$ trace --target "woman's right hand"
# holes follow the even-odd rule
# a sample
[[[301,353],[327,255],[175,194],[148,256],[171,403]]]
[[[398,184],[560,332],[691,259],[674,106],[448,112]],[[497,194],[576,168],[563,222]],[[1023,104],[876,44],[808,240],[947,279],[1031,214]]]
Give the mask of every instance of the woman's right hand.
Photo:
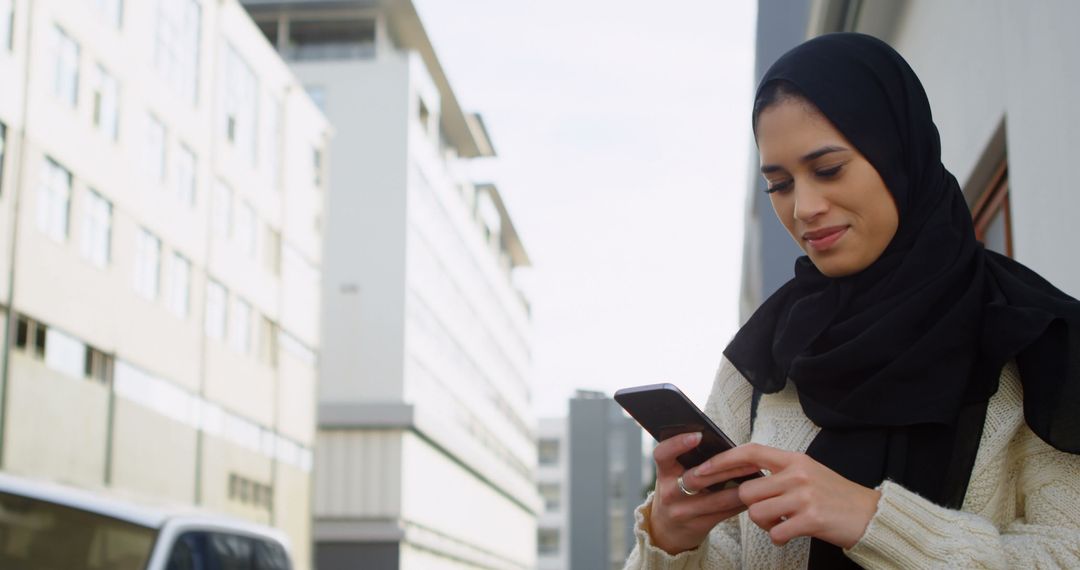
[[[690,433],[671,437],[658,444],[653,453],[657,469],[657,485],[649,515],[649,530],[653,544],[668,553],[673,555],[696,548],[704,541],[711,529],[721,522],[742,512],[747,507],[740,501],[737,487],[711,493],[704,487],[758,471],[756,467],[746,466],[739,469],[711,474],[706,478],[695,477],[678,462],[677,457],[695,448],[701,440],[701,433]],[[687,495],[679,486],[677,479],[684,476],[683,483],[688,490],[701,490],[693,495]]]

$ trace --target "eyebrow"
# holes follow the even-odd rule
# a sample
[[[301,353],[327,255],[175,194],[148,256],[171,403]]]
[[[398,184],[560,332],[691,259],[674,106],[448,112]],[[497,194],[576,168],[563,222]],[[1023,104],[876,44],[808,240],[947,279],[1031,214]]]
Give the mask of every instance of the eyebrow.
[[[799,161],[804,163],[809,162],[828,154],[835,152],[847,151],[847,148],[839,146],[828,145],[820,148],[809,153],[800,158]],[[783,169],[778,165],[763,165],[760,170],[764,174],[772,173]]]

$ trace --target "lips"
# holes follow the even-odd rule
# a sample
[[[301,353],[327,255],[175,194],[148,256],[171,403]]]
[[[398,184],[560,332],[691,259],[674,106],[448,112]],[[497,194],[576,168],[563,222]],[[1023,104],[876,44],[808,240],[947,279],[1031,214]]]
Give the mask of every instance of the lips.
[[[811,248],[820,251],[827,249],[833,245],[846,233],[848,226],[834,226],[803,233],[802,237]]]

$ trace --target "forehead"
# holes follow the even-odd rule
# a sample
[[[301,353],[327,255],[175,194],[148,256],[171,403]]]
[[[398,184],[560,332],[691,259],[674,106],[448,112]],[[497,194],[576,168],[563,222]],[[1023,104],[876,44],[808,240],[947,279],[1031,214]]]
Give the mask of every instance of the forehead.
[[[758,148],[762,163],[781,164],[795,160],[804,155],[823,146],[832,145],[850,146],[844,137],[812,104],[800,99],[786,99],[768,107],[760,113],[756,132]]]

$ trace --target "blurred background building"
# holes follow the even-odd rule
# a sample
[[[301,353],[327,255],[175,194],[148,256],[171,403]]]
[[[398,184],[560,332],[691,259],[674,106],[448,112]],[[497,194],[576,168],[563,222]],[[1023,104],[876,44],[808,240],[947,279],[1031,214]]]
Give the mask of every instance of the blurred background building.
[[[907,59],[926,89],[941,138],[943,163],[957,178],[972,209],[978,236],[988,248],[1014,257],[1072,296],[1080,295],[1080,265],[1066,260],[1075,258],[1073,221],[1080,209],[1080,194],[1063,189],[1060,169],[1080,156],[1080,111],[1074,102],[1080,99],[1080,74],[1076,73],[1076,54],[1080,52],[1080,40],[1072,26],[1080,17],[1080,3],[1052,0],[1019,3],[1001,0],[983,2],[914,0],[883,2],[860,0],[759,0],[756,73],[758,80],[777,57],[804,40],[827,32],[852,31],[874,35],[890,43]],[[793,275],[793,260],[800,252],[776,218],[765,194],[755,152],[751,188],[748,196],[741,312],[743,321],[769,295]]]
[[[569,512],[572,506],[569,500],[569,489],[570,477],[568,427],[566,417],[556,418],[540,418],[538,434],[538,458],[537,487],[543,502],[543,511],[539,516],[537,545],[538,553],[538,570],[566,570],[569,566]]]
[[[331,134],[327,121],[236,1],[158,0],[135,1],[0,0],[0,295],[5,332],[0,373],[0,460],[5,471],[179,504],[198,505],[280,527],[290,535],[299,567],[309,567],[310,498],[319,322],[325,165],[319,161]]]
[[[642,503],[653,481],[653,463],[643,455],[643,431],[615,401],[601,393],[581,390],[569,403],[569,416],[565,418],[543,418],[540,423],[538,489],[544,501],[544,512],[540,518],[538,534],[538,569],[543,570],[621,569],[633,545],[634,509]]]
[[[337,134],[328,152],[330,174],[324,274],[323,349],[319,394],[319,426],[314,513],[316,559],[320,569],[354,568],[361,559],[368,568],[533,568],[536,563],[537,514],[541,503],[533,480],[536,467],[536,426],[530,415],[528,372],[531,357],[529,305],[511,281],[514,270],[530,263],[495,185],[473,183],[467,176],[467,161],[495,155],[480,118],[461,109],[410,0],[354,1],[247,0],[244,5],[331,120]]]

